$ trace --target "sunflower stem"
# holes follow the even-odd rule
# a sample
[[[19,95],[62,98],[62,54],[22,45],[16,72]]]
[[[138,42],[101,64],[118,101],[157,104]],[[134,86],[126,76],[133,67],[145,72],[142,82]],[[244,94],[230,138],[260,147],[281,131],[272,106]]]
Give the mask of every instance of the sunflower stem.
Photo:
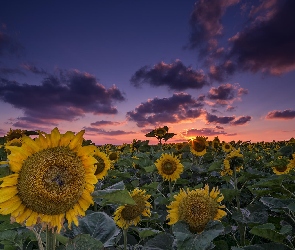
[[[169,186],[170,198],[172,194],[172,189],[171,180],[169,180]]]
[[[240,242],[241,246],[244,246],[245,244],[245,233],[246,233],[245,229],[245,225],[242,223],[238,222],[238,226],[240,234]],[[237,191],[238,191],[238,183],[236,167],[233,168],[234,182],[234,189]],[[239,213],[241,212],[240,203],[239,195],[238,192],[236,193],[236,197],[237,209]]]
[[[127,229],[123,229],[123,233],[124,245],[124,250],[128,249],[127,248],[127,235],[128,227]]]
[[[50,229],[49,230],[47,225],[46,234],[46,250],[55,250],[56,246],[56,236],[54,232]]]

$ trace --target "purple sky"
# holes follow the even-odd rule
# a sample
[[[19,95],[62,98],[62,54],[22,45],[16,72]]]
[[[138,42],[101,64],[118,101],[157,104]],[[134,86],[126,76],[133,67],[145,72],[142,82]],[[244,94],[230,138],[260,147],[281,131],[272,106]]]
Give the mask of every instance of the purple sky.
[[[48,132],[57,126],[61,132],[86,130],[86,137],[98,144],[110,143],[115,144],[130,143],[134,139],[147,139],[144,135],[156,127],[167,125],[176,135],[172,142],[182,141],[198,135],[208,136],[210,140],[217,136],[223,141],[240,140],[263,141],[288,140],[295,135],[295,0],[263,0],[259,1],[239,0],[162,1],[150,0],[133,1],[129,0],[92,1],[31,1],[11,0],[2,2],[0,15],[0,136],[12,129],[42,130]]]

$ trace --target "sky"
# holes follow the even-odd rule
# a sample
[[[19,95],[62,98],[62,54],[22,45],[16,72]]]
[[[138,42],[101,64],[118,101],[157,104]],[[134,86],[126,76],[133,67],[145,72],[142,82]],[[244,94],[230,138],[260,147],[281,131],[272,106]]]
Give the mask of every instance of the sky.
[[[0,10],[0,136],[4,135],[11,129],[40,130],[48,133],[57,126],[61,132],[85,130],[85,137],[98,145],[131,143],[133,139],[150,140],[151,144],[157,143],[156,138],[148,138],[144,135],[157,127],[168,126],[169,132],[177,134],[167,142],[182,142],[197,136],[204,136],[211,140],[218,136],[221,141],[249,141],[253,142],[290,140],[295,135],[295,0],[184,0],[146,0],[134,1],[130,0],[44,1],[11,0],[2,2]]]

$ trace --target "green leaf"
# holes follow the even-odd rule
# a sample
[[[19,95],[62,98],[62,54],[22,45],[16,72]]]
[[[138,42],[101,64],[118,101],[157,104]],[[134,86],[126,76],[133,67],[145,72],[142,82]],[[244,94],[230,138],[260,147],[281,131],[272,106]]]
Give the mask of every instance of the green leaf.
[[[270,240],[276,242],[283,242],[283,241],[285,238],[285,236],[276,231],[275,230],[275,226],[271,223],[266,223],[266,224],[253,227],[250,231],[250,233]]]
[[[224,228],[220,221],[212,221],[208,223],[203,232],[196,234],[194,234],[190,232],[187,224],[183,222],[178,222],[174,225],[172,229],[175,236],[177,240],[177,249],[180,250],[203,250],[210,249],[214,246],[213,241],[213,240],[217,237],[223,232],[224,232]]]
[[[99,240],[95,239],[89,235],[87,234],[82,234],[75,237],[75,238],[68,243],[64,249],[67,250],[97,250],[104,249],[104,247],[102,243]]]
[[[4,222],[0,224],[0,232],[10,229],[12,229],[22,227],[20,224],[16,223],[11,223],[8,221],[4,221]]]
[[[171,250],[172,248],[173,240],[174,240],[172,235],[167,233],[160,233],[153,238],[147,241],[143,248],[145,250]]]
[[[157,234],[159,234],[161,231],[150,228],[138,228],[134,230],[138,231],[139,237],[143,239],[154,235]]]
[[[72,230],[74,234],[74,235],[85,234],[89,234],[89,235],[97,240],[101,241],[104,245],[105,247],[112,246],[113,246],[114,242],[113,242],[116,235],[119,234],[120,230],[116,227],[114,220],[105,213],[103,212],[94,212],[80,219],[79,220],[79,225],[77,228],[74,224]]]
[[[290,204],[294,203],[295,200],[293,199],[281,199],[269,197],[263,197],[260,200],[264,205],[268,206],[271,210],[276,209],[280,209],[287,208]]]
[[[269,250],[273,249],[278,250],[286,250],[291,249],[282,244],[276,243],[266,243],[264,244],[258,244],[252,245],[241,247],[232,247],[231,250]]]
[[[216,161],[212,163],[208,169],[208,171],[214,171],[221,170],[221,167],[222,161]]]
[[[219,191],[224,195],[224,201],[231,201],[236,198],[237,194],[238,196],[240,192],[238,190],[234,189],[228,189],[224,188]]]

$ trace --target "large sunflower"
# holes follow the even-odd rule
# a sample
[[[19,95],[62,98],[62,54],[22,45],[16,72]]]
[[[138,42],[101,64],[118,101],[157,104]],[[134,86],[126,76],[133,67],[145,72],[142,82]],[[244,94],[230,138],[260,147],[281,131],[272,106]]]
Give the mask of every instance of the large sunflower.
[[[130,194],[136,204],[135,205],[131,205],[129,204],[121,206],[117,208],[114,214],[114,219],[116,223],[120,228],[125,229],[132,225],[136,225],[135,226],[139,223],[141,215],[149,217],[151,213],[150,212],[151,203],[147,201],[150,197],[150,195],[145,194],[146,192],[147,191],[136,188]]]
[[[189,227],[192,232],[197,233],[202,232],[209,221],[214,220],[219,220],[226,215],[225,211],[221,210],[221,208],[225,208],[225,206],[219,204],[224,198],[223,196],[217,188],[213,188],[209,193],[209,186],[205,184],[205,187],[201,189],[197,189],[190,191],[188,188],[187,191],[181,189],[178,195],[174,195],[174,200],[167,206],[168,210],[167,220],[169,219],[168,225],[172,225],[179,221],[183,221],[187,223]]]
[[[155,163],[156,166],[160,175],[162,176],[164,180],[167,180],[174,181],[181,177],[180,176],[180,175],[183,171],[183,166],[180,162],[179,158],[167,153],[164,153]]]
[[[203,156],[206,152],[206,147],[208,146],[207,137],[199,136],[198,136],[194,139],[189,141],[191,150],[192,153],[197,156]]]
[[[72,222],[78,226],[78,216],[84,216],[85,212],[93,201],[91,194],[97,181],[94,165],[97,161],[92,155],[94,154],[96,147],[92,145],[83,147],[82,144],[84,131],[83,130],[75,135],[71,130],[61,135],[59,131],[56,127],[48,134],[39,134],[39,137],[34,140],[26,136],[22,137],[22,147],[6,146],[12,152],[8,157],[10,168],[13,174],[0,179],[2,183],[0,186],[0,213],[6,215],[11,213],[12,220],[29,227],[39,223],[60,232],[66,217],[70,228]]]
[[[99,181],[100,180],[103,179],[107,174],[108,171],[111,167],[111,163],[108,157],[105,153],[102,152],[97,149],[95,152],[94,157],[97,161],[97,163],[95,163],[96,171],[95,170],[95,175]]]
[[[225,143],[225,141],[222,145],[222,148],[224,152],[228,153],[232,151],[232,145],[229,143]]]
[[[292,154],[292,159],[288,159],[285,157],[280,156],[270,165],[272,165],[272,169],[275,174],[278,175],[286,174],[290,172],[291,170],[295,168],[295,154]]]

